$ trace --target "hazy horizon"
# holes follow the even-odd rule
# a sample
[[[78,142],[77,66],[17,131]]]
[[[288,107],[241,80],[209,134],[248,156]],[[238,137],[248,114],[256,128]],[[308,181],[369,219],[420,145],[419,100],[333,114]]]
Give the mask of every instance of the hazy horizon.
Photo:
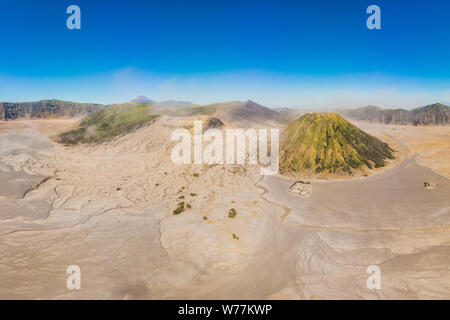
[[[28,3],[25,12],[20,3],[6,2],[0,12],[0,29],[15,31],[2,34],[2,42],[12,49],[0,52],[0,101],[34,101],[49,98],[78,102],[109,104],[126,102],[141,94],[158,101],[170,99],[188,101],[202,105],[218,102],[250,99],[267,106],[311,109],[353,108],[366,105],[375,105],[385,108],[413,108],[439,101],[450,101],[450,38],[446,13],[450,4],[442,0],[435,0],[427,7],[404,0],[392,2],[380,0],[376,4],[381,7],[382,22],[380,30],[369,30],[366,25],[368,1],[340,2],[325,0],[319,6],[308,3],[285,1],[238,1],[214,2],[201,0],[194,6],[179,0],[156,2],[77,1],[81,11],[81,30],[68,30],[65,25],[67,4],[46,0],[37,3]],[[420,19],[410,19],[420,11]]]

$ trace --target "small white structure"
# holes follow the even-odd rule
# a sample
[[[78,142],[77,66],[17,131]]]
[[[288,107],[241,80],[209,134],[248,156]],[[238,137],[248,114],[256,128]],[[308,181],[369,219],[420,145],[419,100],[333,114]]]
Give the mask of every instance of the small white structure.
[[[437,184],[431,184],[427,182],[424,182],[424,188],[429,190],[433,189],[437,187]]]
[[[302,197],[307,197],[311,193],[312,189],[310,182],[300,181],[296,181],[295,183],[290,186],[289,191],[298,195]]]

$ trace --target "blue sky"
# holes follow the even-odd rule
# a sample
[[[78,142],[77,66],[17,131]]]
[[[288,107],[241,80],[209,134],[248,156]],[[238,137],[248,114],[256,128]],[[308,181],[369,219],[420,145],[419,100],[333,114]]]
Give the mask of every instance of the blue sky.
[[[84,102],[114,103],[127,101],[141,93],[157,100],[172,99],[190,100],[202,104],[219,101],[252,99],[272,107],[285,106],[307,108],[352,107],[360,105],[375,104],[387,107],[414,107],[437,101],[450,101],[450,2],[446,0],[392,0],[388,1],[372,0],[309,1],[185,0],[109,1],[59,0],[0,0],[0,101],[24,101],[53,98]],[[71,3],[81,7],[81,30],[67,30],[66,25],[66,9]],[[381,30],[367,30],[366,25],[366,7],[376,3],[381,9]]]

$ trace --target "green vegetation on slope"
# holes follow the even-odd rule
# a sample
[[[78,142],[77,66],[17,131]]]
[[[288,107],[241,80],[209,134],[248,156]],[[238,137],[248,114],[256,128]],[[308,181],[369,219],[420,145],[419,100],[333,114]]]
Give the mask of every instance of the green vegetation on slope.
[[[216,111],[216,106],[201,106],[193,105],[191,106],[180,106],[166,107],[154,106],[151,111],[152,114],[158,115],[181,116],[205,115],[213,115]]]
[[[150,104],[141,104],[129,103],[131,104],[118,105],[112,106],[93,114],[82,121],[77,129],[66,132],[59,135],[60,142],[66,144],[89,143],[100,143],[117,136],[131,131],[144,125],[155,118],[155,115],[150,114]]]
[[[385,166],[385,159],[394,159],[393,152],[389,145],[357,128],[336,113],[308,113],[296,120],[287,127],[282,136],[280,158],[280,169],[281,173],[295,172],[318,173],[328,173],[351,172],[351,168],[356,169],[365,165],[369,168]]]

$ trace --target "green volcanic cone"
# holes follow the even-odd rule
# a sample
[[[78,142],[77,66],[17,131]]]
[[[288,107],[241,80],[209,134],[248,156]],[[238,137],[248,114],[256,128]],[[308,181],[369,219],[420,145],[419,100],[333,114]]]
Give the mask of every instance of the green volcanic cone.
[[[291,123],[282,134],[280,157],[280,173],[298,172],[309,173],[338,173],[342,172],[351,173],[351,169],[357,169],[365,166],[369,168],[385,166],[385,159],[394,159],[393,151],[388,145],[377,138],[362,131],[336,113],[308,113]]]

